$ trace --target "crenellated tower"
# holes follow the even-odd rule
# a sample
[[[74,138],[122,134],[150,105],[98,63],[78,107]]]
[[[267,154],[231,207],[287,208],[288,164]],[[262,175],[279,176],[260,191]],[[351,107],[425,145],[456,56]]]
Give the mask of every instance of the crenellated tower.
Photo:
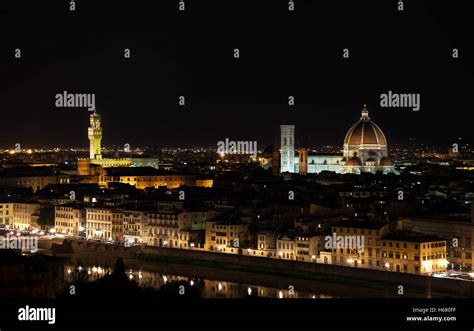
[[[102,130],[101,125],[101,117],[96,111],[94,106],[93,112],[90,116],[90,125],[88,129],[88,137],[90,141],[90,159],[95,160],[102,160],[101,149]]]

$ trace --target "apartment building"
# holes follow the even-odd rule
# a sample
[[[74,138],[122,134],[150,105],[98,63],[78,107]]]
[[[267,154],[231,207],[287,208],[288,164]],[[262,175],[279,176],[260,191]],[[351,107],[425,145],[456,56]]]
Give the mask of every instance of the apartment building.
[[[148,212],[145,215],[146,230],[144,232],[144,238],[146,243],[153,246],[162,246],[180,248],[189,248],[190,233],[185,231],[191,230],[192,221],[191,216],[188,212],[184,212],[180,210],[160,210],[162,211]]]
[[[123,240],[127,243],[137,244],[144,242],[145,222],[145,211],[141,210],[131,210],[127,209],[122,212],[117,214],[114,219],[118,224],[123,224]],[[119,226],[116,226],[117,230],[120,230]]]
[[[13,205],[13,209],[12,228],[19,230],[32,230],[37,227],[37,220],[39,216],[40,204],[37,202],[15,202]]]
[[[332,250],[332,260],[333,264],[363,268],[382,269],[381,260],[381,238],[389,232],[389,227],[387,223],[363,220],[355,220],[351,221],[343,221],[335,223],[331,228],[331,235],[325,238],[325,248]]]
[[[8,201],[1,202],[0,200],[0,224],[3,225],[7,226],[11,226],[13,222],[12,218],[13,214],[13,202],[6,202]]]
[[[422,274],[429,274],[433,272],[446,271],[448,263],[446,256],[446,241],[436,236],[428,235],[420,233],[404,231],[396,231],[386,235],[381,239],[382,245],[382,262],[384,270],[407,273]]]
[[[277,256],[277,252],[276,247],[277,245],[276,240],[277,234],[273,231],[268,231],[262,230],[257,233],[257,245],[255,254],[256,256],[271,257],[273,258]]]
[[[125,241],[124,226],[124,216],[123,212],[119,209],[112,211],[112,238],[114,241],[123,242]]]
[[[87,207],[86,210],[86,232],[88,238],[104,240],[112,240],[113,236],[112,231],[112,222],[114,211],[114,209],[109,207]]]
[[[247,248],[248,242],[248,225],[235,220],[221,221],[215,220],[217,221],[210,221],[206,222],[205,237],[205,249],[207,250],[225,253],[238,254],[242,248]]]
[[[297,261],[315,262],[318,256],[320,251],[324,249],[325,235],[318,233],[313,233],[309,232],[307,233],[297,234],[294,239],[296,248],[295,255]]]
[[[56,233],[66,234],[74,236],[84,236],[86,227],[86,212],[82,205],[73,203],[60,205],[55,206],[55,222],[54,226]]]
[[[282,259],[291,260],[295,260],[296,258],[296,245],[294,240],[295,238],[294,234],[288,233],[290,234],[286,234],[278,236],[277,237],[276,241],[277,249],[277,254],[278,258]]]
[[[473,240],[474,236],[474,210],[470,218],[451,217],[427,218],[416,218],[410,217],[399,222],[408,222],[413,230],[419,232],[443,237],[447,243],[447,258],[451,264],[449,269],[473,271],[474,261],[474,244]]]

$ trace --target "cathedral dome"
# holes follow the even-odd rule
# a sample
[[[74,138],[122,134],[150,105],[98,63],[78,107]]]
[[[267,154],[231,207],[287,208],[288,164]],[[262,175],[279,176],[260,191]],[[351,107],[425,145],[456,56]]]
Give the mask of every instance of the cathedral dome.
[[[383,167],[393,167],[394,164],[393,163],[388,157],[383,157],[380,161],[380,166]]]
[[[347,161],[346,166],[351,167],[361,167],[362,165],[362,164],[359,158],[354,156],[355,157],[352,157]]]
[[[386,139],[381,129],[369,118],[368,114],[369,113],[365,105],[360,120],[353,125],[349,130],[346,135],[344,141],[344,145],[358,146],[359,145],[375,145],[386,146],[387,144]]]

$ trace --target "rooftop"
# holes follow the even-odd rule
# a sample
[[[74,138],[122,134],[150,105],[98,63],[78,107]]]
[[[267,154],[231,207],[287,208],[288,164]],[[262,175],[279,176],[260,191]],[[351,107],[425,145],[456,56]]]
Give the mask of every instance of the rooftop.
[[[363,229],[369,229],[378,230],[388,224],[385,222],[372,221],[364,220],[350,220],[348,221],[340,221],[335,223],[332,227],[354,228]]]
[[[402,231],[396,231],[398,232],[393,232],[388,234],[382,238],[382,240],[386,240],[401,241],[421,243],[439,241],[443,241],[445,240],[437,236],[424,234],[425,233]]]
[[[178,175],[177,173],[169,171],[163,170],[159,170],[155,168],[151,167],[114,167],[110,168],[104,168],[108,176],[149,176],[172,175]]]

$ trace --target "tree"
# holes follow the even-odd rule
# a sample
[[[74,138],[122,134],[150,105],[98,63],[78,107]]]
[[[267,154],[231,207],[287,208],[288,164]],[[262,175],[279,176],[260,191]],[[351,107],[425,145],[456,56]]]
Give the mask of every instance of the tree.
[[[55,210],[54,205],[53,205],[48,204],[40,208],[40,213],[39,217],[38,222],[40,226],[54,226],[55,220]]]

